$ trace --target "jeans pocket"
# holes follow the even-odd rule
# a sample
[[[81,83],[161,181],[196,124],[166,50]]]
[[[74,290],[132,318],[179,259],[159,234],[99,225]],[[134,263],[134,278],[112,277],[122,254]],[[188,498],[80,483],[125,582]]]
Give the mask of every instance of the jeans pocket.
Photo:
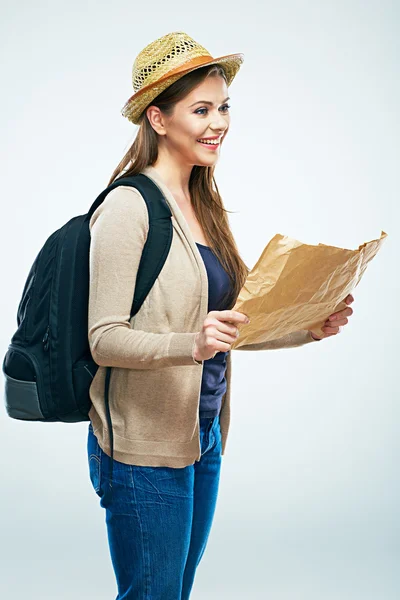
[[[101,496],[100,489],[101,491],[101,469],[102,451],[99,445],[90,422],[88,431],[87,450],[88,459],[89,473],[90,478],[93,488],[97,495]]]
[[[91,482],[93,486],[95,492],[99,495],[100,490],[101,472],[101,464],[99,458],[95,455],[91,454],[89,458],[89,473]]]

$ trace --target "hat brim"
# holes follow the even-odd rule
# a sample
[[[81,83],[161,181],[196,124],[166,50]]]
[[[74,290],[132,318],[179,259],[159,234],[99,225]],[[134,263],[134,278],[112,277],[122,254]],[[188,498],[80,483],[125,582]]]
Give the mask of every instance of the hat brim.
[[[196,69],[215,64],[219,64],[223,67],[227,77],[227,84],[229,86],[240,68],[244,60],[244,56],[241,52],[216,58],[210,57],[210,59],[200,63],[195,59],[168,73],[156,81],[140,89],[130,97],[121,110],[121,114],[133,123],[137,124],[142,113],[152,100],[173,83],[186,74]]]

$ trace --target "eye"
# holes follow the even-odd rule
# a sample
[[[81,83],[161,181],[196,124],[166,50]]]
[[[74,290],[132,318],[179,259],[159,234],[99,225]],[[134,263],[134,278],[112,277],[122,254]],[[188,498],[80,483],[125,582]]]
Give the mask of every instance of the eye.
[[[207,113],[201,112],[198,111],[206,111],[209,109],[205,108],[200,108],[195,111],[195,114],[199,114],[204,115]],[[219,108],[222,109],[227,109],[223,112],[228,112],[228,110],[231,106],[227,104],[224,105]]]

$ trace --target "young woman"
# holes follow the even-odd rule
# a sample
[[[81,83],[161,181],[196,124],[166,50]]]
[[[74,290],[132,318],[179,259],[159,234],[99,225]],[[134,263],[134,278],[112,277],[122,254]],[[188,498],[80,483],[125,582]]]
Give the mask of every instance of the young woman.
[[[92,403],[87,446],[91,482],[105,509],[110,552],[118,588],[117,599],[186,600],[190,596],[196,570],[206,547],[216,505],[221,464],[226,445],[230,416],[231,344],[236,338],[238,324],[246,324],[247,316],[231,310],[249,271],[239,254],[214,177],[214,169],[230,124],[228,87],[244,59],[240,53],[216,59],[184,32],[173,32],[148,45],[136,58],[133,70],[134,94],[123,108],[123,114],[139,127],[133,144],[112,175],[109,185],[119,176],[143,173],[157,184],[164,195],[172,212],[173,238],[168,258],[139,312],[130,320],[136,275],[149,227],[146,203],[138,190],[122,185],[112,190],[91,218],[89,321],[89,338],[92,355],[99,367],[90,390]],[[109,481],[111,458],[104,398],[105,367],[113,366],[109,393],[114,439],[113,491],[110,503],[103,500]],[[302,346],[315,340],[309,331],[300,331],[271,342],[240,347],[247,350]]]

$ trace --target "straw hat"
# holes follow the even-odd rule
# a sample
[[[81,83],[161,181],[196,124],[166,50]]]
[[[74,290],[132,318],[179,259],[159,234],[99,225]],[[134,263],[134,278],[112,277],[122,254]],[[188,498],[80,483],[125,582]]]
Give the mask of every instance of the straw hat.
[[[240,53],[227,55],[216,58],[212,57],[208,51],[184,32],[172,32],[155,40],[145,47],[137,56],[134,62],[132,72],[132,81],[134,93],[125,104],[121,111],[122,115],[133,123],[138,124],[140,116],[147,106],[163,91],[169,86],[184,75],[193,70],[208,65],[219,64],[225,70],[228,87],[231,83],[244,60],[244,55]]]

